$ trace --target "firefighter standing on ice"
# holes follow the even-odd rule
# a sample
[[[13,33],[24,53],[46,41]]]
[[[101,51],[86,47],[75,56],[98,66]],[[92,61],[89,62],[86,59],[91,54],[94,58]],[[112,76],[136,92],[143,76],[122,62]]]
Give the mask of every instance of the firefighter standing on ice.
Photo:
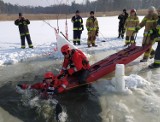
[[[79,13],[80,13],[77,9],[76,14],[76,15],[72,17],[72,20],[71,20],[73,24],[73,43],[75,46],[77,42],[79,46],[81,43],[80,42],[82,31],[84,30],[83,21],[83,20]]]
[[[73,75],[78,78],[78,82],[81,84],[85,83],[87,78],[89,74],[89,69],[90,67],[89,62],[87,58],[82,51],[81,51],[77,49],[71,49],[67,43],[66,45],[62,46],[61,51],[64,56],[64,60],[63,65],[61,72],[61,74]]]
[[[98,36],[99,29],[98,22],[97,18],[94,17],[94,11],[91,11],[90,13],[90,17],[88,18],[86,23],[86,27],[88,31],[88,41],[87,39],[88,43],[87,41],[89,49],[91,47],[91,43],[93,47],[97,47],[96,43],[95,45],[96,36]]]
[[[125,23],[126,36],[125,45],[126,46],[132,44],[136,43],[135,42],[134,38],[135,34],[135,27],[138,26],[139,22],[139,18],[138,17],[135,9],[133,9],[130,11],[130,15],[127,19]]]
[[[148,14],[144,17],[142,21],[139,25],[139,26],[136,27],[136,32],[138,32],[138,30],[145,26],[144,35],[143,39],[142,46],[152,45],[154,44],[154,37],[153,30],[157,29],[156,28],[158,17],[155,7],[151,6],[148,10]],[[142,62],[147,62],[148,58],[153,58],[155,53],[155,52],[152,48],[152,46],[144,53],[143,59],[139,61]]]
[[[19,20],[18,18],[15,22],[15,26],[16,24],[19,28],[20,35],[21,39],[21,48],[24,49],[25,49],[25,39],[26,37],[29,47],[29,48],[33,48],[32,42],[30,36],[29,29],[28,28],[28,24],[30,24],[30,21],[29,20],[24,18],[22,14],[23,13],[19,13]]]
[[[154,63],[153,62],[150,66],[149,64],[149,68],[152,68],[150,69],[155,68],[159,68],[160,66],[160,6],[157,11],[158,11],[158,16],[159,20],[158,18],[156,29],[154,31],[155,38],[154,41],[159,43],[158,44],[158,45],[155,52]]]
[[[124,26],[125,22],[128,17],[128,12],[127,14],[126,9],[123,9],[123,13],[118,16],[119,22],[119,27],[118,31],[119,33],[118,38],[120,38],[120,36],[123,40],[124,36],[125,30]]]

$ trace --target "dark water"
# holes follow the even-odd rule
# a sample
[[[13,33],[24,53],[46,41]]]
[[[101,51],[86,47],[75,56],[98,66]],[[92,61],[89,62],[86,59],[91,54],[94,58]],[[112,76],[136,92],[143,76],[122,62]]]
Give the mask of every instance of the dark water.
[[[17,76],[15,77],[3,77],[3,79],[7,78],[7,82],[2,80],[1,83],[5,82],[5,84],[0,87],[0,107],[11,115],[23,121],[24,122],[45,122],[46,120],[40,115],[36,112],[35,108],[31,108],[27,106],[24,106],[22,102],[22,97],[20,94],[16,93],[16,85],[19,83],[28,83],[32,84],[36,82],[40,82],[43,78],[43,74],[47,71],[52,71],[56,74],[58,74],[58,70],[61,66],[61,62],[57,61],[52,62],[52,59],[44,59],[46,60],[41,59],[41,60],[27,62],[18,64],[13,66],[9,66],[5,67],[6,73],[10,74],[11,72],[14,73],[9,69],[12,69],[20,67],[17,71],[20,71],[20,72],[17,72]],[[65,93],[56,97],[56,98],[63,107],[67,113],[68,117],[67,121],[70,122],[100,122],[101,120],[100,116],[98,115],[101,111],[101,108],[99,104],[98,96],[99,96],[95,89],[90,86],[85,86],[87,87],[82,87]],[[24,69],[23,68],[25,69],[21,72],[21,71],[20,69]],[[4,122],[6,122],[9,120],[4,120]],[[50,120],[50,122],[52,121],[54,120]],[[11,121],[14,122],[14,120]],[[5,70],[0,70],[3,71]]]

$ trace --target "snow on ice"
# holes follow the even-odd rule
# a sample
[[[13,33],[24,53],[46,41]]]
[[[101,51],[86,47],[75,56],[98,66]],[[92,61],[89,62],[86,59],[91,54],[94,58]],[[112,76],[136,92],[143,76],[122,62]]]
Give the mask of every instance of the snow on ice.
[[[53,58],[58,58],[60,54],[61,53],[57,54],[56,50],[54,50],[56,47],[56,39],[54,29],[48,26],[45,22],[41,21],[31,21],[31,23],[29,26],[32,41],[35,48],[33,49],[28,49],[28,48],[24,50],[20,48],[20,40],[18,28],[15,26],[13,21],[7,21],[5,22],[0,22],[0,25],[3,30],[1,28],[0,33],[0,65],[11,64],[28,60],[28,59],[52,55],[55,57]],[[87,33],[86,29],[83,31],[82,36],[82,45],[77,47],[79,48],[85,52],[92,51],[96,51],[96,52],[100,51],[115,50],[123,48],[124,42],[125,41],[121,39],[117,39],[118,31],[118,21],[117,17],[100,17],[98,18],[100,29],[99,38],[98,36],[97,41],[98,47],[96,48],[87,49],[87,44],[86,46],[87,40]],[[69,35],[69,39],[73,40],[72,39],[72,33],[73,35],[72,28],[72,24],[70,20],[68,20]],[[60,30],[64,30],[65,24],[65,20],[59,20],[59,24]],[[142,29],[138,35],[138,44],[140,44],[142,37],[143,33]],[[49,20],[51,21],[46,21],[48,22],[54,27],[56,27],[56,20]],[[84,25],[86,22],[86,18],[84,18]],[[107,42],[102,42],[105,40]],[[27,43],[26,46],[28,46]]]

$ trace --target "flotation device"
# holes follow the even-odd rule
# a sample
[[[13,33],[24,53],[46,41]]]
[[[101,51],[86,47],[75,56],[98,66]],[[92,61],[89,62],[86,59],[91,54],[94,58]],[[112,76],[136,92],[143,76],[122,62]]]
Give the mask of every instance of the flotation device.
[[[116,64],[123,64],[125,65],[131,62],[136,59],[140,56],[146,51],[148,50],[150,46],[148,45],[149,46],[141,47],[139,46],[129,47],[118,52],[92,65],[90,69],[89,68],[90,73],[87,79],[85,84],[78,84],[77,79],[77,78],[73,76],[69,76],[68,78],[69,84],[66,90],[70,90],[74,88],[79,87],[83,85],[90,84],[101,78],[106,75],[114,71],[116,66]]]

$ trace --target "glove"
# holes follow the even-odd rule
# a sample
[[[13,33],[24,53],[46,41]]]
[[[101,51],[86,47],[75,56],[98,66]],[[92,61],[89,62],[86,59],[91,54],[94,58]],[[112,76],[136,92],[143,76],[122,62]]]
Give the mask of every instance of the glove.
[[[17,86],[24,90],[26,89],[30,89],[31,86],[27,84],[18,84]]]
[[[68,69],[68,74],[71,75],[74,73],[74,69],[73,68],[69,68],[71,69]]]
[[[140,29],[140,27],[138,26],[136,27],[135,28],[135,32],[137,33]]]
[[[148,34],[151,35],[155,32],[151,29],[151,30],[148,31]]]

